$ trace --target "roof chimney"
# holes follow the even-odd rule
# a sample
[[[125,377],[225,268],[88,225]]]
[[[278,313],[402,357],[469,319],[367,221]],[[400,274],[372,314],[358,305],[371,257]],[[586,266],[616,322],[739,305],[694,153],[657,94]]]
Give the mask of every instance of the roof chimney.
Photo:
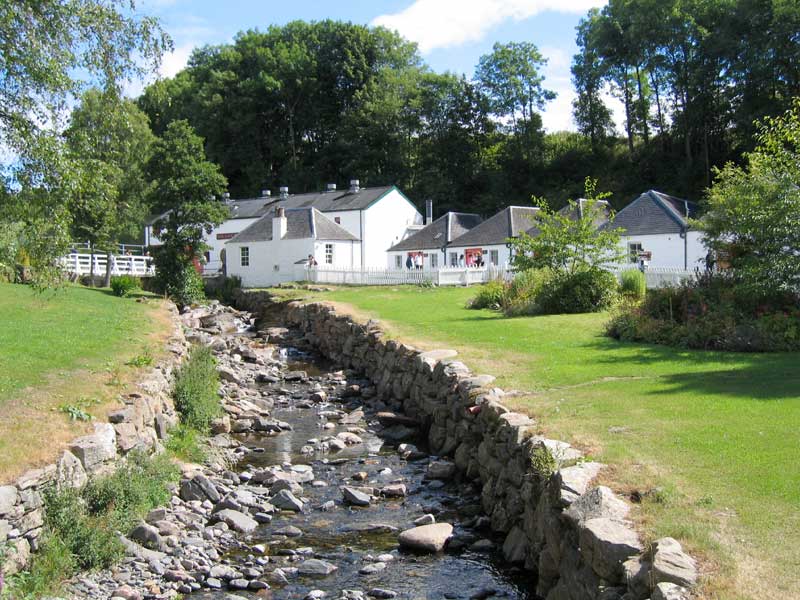
[[[433,199],[426,199],[426,210],[425,225],[430,224],[433,220]]]
[[[349,192],[352,193],[358,193],[360,190],[360,183],[358,179],[353,179],[351,180],[350,181],[350,185]]]
[[[327,186],[327,192],[335,192],[337,188],[337,185],[334,183],[328,183]]]
[[[285,214],[285,209],[282,207],[278,207],[275,212],[272,221],[273,221],[272,234],[272,241],[281,239],[286,235],[287,229],[287,220]]]
[[[262,189],[261,192],[261,197],[263,198],[267,198],[271,196],[271,191],[268,189]]]
[[[281,186],[279,189],[281,199],[287,199],[289,195],[289,190],[288,186]]]

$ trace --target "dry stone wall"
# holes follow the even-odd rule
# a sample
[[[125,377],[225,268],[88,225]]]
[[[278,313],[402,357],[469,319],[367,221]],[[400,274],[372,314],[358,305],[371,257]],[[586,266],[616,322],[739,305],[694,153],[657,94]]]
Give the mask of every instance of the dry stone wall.
[[[548,600],[621,599],[628,600],[688,598],[698,576],[694,562],[674,539],[664,538],[645,548],[628,518],[630,506],[606,487],[591,484],[604,465],[584,460],[580,452],[566,443],[537,435],[537,424],[525,415],[511,411],[502,404],[504,392],[492,386],[493,376],[472,374],[452,350],[421,351],[394,340],[387,340],[377,321],[359,324],[324,304],[289,303],[285,317],[289,325],[299,327],[310,344],[343,366],[360,371],[377,386],[378,399],[422,423],[432,452],[451,457],[463,475],[482,484],[482,503],[494,531],[505,536],[503,551],[506,559],[537,573],[537,593]],[[268,293],[243,294],[240,302],[251,311],[269,301]]]
[[[0,572],[10,575],[24,568],[28,563],[31,553],[37,550],[44,523],[43,491],[47,486],[70,487],[81,487],[93,476],[113,471],[118,461],[135,449],[149,451],[158,449],[167,432],[178,420],[171,397],[171,390],[175,372],[188,348],[176,308],[171,306],[174,330],[167,343],[168,356],[147,372],[139,382],[136,391],[122,397],[123,407],[108,414],[108,422],[94,424],[94,433],[73,440],[55,463],[26,472],[12,484],[0,486],[0,547],[6,547],[5,563]]]

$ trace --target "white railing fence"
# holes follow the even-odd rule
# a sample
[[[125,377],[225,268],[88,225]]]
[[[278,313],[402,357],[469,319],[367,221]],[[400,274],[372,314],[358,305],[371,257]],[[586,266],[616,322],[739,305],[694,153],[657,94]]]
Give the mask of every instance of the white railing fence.
[[[513,274],[508,269],[492,266],[480,268],[446,267],[435,269],[388,269],[372,268],[356,269],[320,266],[312,268],[300,267],[296,274],[296,279],[322,284],[343,285],[421,285],[425,284],[441,286],[468,285],[482,283],[499,278],[509,279]]]
[[[92,273],[97,276],[103,276],[106,272],[107,258],[105,254],[95,254],[71,253],[60,259],[63,270],[80,276]],[[122,255],[112,255],[112,262],[111,275],[118,275],[128,274],[143,277],[153,276],[155,272],[152,257],[146,256]]]
[[[146,253],[147,247],[139,244],[127,244],[121,243],[117,245],[117,251],[119,255],[125,255],[132,254],[142,256]],[[73,242],[70,246],[70,253],[89,254],[91,253],[91,244],[88,242]],[[95,253],[102,253],[105,251],[95,248]]]
[[[647,267],[644,271],[646,283],[648,288],[658,288],[677,285],[684,281],[692,278],[701,273],[700,268],[692,269],[686,269],[675,267]],[[614,273],[620,278],[622,271],[637,270],[636,266],[632,265],[630,266],[620,266],[610,267],[609,270]]]

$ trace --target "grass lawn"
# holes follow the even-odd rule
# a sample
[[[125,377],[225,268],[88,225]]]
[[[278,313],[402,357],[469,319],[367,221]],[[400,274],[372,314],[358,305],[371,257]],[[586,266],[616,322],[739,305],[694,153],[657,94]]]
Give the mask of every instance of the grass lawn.
[[[60,408],[73,406],[89,414],[103,415],[136,374],[137,366],[124,364],[149,353],[155,361],[161,351],[161,341],[172,331],[167,325],[168,315],[161,301],[154,299],[146,303],[137,303],[134,299],[114,297],[109,291],[71,286],[56,292],[38,295],[28,286],[0,284],[0,483],[8,481],[28,468],[46,463],[56,455],[64,443],[88,428],[88,423],[71,420]]]
[[[474,371],[496,375],[500,386],[522,392],[507,403],[535,417],[546,434],[574,443],[610,466],[603,481],[623,493],[654,491],[640,504],[635,516],[648,539],[671,534],[704,560],[704,596],[718,598],[760,598],[797,597],[800,585],[800,354],[741,354],[679,350],[655,346],[620,343],[602,335],[608,314],[504,318],[494,312],[466,310],[463,305],[476,290],[460,288],[423,289],[414,287],[374,288],[341,288],[330,293],[284,292],[289,297],[301,294],[337,302],[357,316],[379,318],[391,334],[423,348],[453,347]]]

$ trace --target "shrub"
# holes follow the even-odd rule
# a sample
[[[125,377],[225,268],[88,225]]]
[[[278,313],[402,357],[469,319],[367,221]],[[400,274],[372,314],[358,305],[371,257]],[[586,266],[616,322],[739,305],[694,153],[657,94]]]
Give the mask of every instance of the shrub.
[[[605,310],[611,307],[617,299],[618,291],[618,286],[616,278],[612,273],[598,268],[591,268],[571,274],[561,274],[551,279],[542,287],[536,301],[538,312],[542,314],[565,314],[595,312]]]
[[[636,269],[623,270],[620,279],[620,293],[626,298],[638,301],[643,300],[646,294],[646,278],[643,272]]]
[[[476,309],[487,309],[485,308],[497,309],[502,306],[506,293],[507,285],[502,279],[494,279],[479,287],[476,295],[468,301],[467,308]]]
[[[622,340],[654,343],[680,347],[737,351],[787,351],[800,349],[800,298],[786,292],[775,291],[757,295],[750,286],[742,286],[739,281],[728,274],[703,275],[694,281],[687,281],[678,286],[649,290],[643,303],[637,306],[623,306],[607,325],[607,335]]]
[[[216,363],[210,348],[205,346],[195,346],[191,351],[187,360],[181,367],[177,375],[173,391],[173,396],[176,407],[180,414],[182,423],[200,432],[204,433],[209,430],[211,421],[221,414],[221,406],[218,394],[218,375],[216,369]]]
[[[180,424],[175,428],[170,431],[170,435],[165,445],[167,451],[177,458],[184,461],[196,463],[200,463],[204,461],[206,457],[206,451],[202,444],[203,436],[196,430],[184,424]]]
[[[130,275],[113,276],[110,283],[113,294],[119,297],[125,297],[136,291],[141,290],[141,282],[137,277]]]
[[[503,311],[508,316],[514,316],[538,314],[537,300],[543,287],[554,277],[553,272],[549,269],[531,269],[519,272],[509,285],[503,300]]]
[[[234,303],[236,290],[240,289],[242,284],[241,277],[237,276],[224,277],[220,277],[214,279],[210,279],[205,282],[205,292],[207,296],[217,299],[226,304],[230,305]]]

